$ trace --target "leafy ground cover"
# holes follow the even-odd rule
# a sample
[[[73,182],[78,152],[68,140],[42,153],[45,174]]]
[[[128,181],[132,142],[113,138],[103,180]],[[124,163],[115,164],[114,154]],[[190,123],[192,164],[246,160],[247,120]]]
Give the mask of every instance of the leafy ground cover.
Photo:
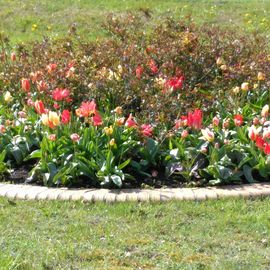
[[[270,229],[269,224],[270,202],[268,198],[264,199],[250,200],[234,199],[200,202],[177,202],[150,204],[123,203],[110,205],[102,204],[87,204],[68,202],[46,202],[10,201],[0,198],[1,231],[0,242],[1,246],[0,263],[1,269],[131,269],[256,269],[268,269],[270,265]]]

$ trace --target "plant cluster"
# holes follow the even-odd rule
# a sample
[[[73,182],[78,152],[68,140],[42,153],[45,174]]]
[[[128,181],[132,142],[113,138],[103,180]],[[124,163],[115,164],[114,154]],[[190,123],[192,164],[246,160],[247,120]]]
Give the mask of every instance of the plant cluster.
[[[17,46],[16,51],[12,49],[5,38],[1,37],[0,85],[2,94],[0,100],[0,170],[3,176],[26,163],[32,166],[27,182],[39,181],[47,185],[59,185],[124,186],[158,182],[163,178],[169,183],[202,185],[262,181],[267,180],[270,173],[269,81],[266,75],[269,71],[269,60],[265,40],[257,34],[252,37],[241,36],[229,31],[206,26],[198,27],[189,22],[180,22],[168,19],[146,32],[140,30],[145,23],[150,23],[148,19],[129,14],[124,17],[109,17],[104,26],[108,33],[108,39],[86,43],[75,34],[65,39],[53,42],[47,39],[40,43]]]

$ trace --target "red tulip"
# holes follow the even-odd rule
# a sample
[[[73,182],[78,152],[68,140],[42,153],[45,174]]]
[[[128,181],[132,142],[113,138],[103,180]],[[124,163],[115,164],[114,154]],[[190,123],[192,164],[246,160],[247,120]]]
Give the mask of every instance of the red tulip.
[[[140,79],[143,73],[143,67],[142,66],[138,66],[136,69],[136,76],[139,80]]]
[[[197,109],[193,112],[189,112],[187,118],[187,122],[188,126],[193,128],[196,129],[201,129],[202,127],[202,111],[199,109]]]
[[[153,127],[149,124],[144,124],[142,125],[141,126],[141,132],[143,136],[147,137],[151,137],[153,132]]]
[[[36,102],[35,100],[34,107],[35,109],[38,114],[42,114],[46,113],[46,111],[44,105],[42,101],[37,100]]]
[[[234,116],[234,122],[236,126],[241,126],[243,123],[243,116],[239,114],[238,114]]]
[[[25,92],[29,92],[30,90],[30,86],[31,88],[29,80],[24,78],[22,79],[21,80],[21,87]]]
[[[89,102],[82,102],[82,103],[79,109],[77,111],[76,109],[76,114],[80,117],[86,117],[91,116],[95,114],[97,109],[97,106],[94,100],[90,101],[92,102],[87,101]]]
[[[155,61],[152,59],[151,59],[149,63],[149,66],[152,72],[152,73],[156,74],[158,71],[158,66],[157,66]]]
[[[46,67],[49,74],[50,73],[51,74],[52,73],[56,70],[57,66],[57,64],[53,63],[50,64],[46,66],[48,67]]]
[[[256,141],[256,145],[259,149],[263,150],[266,144],[266,142],[261,136],[257,136]]]
[[[175,77],[174,77],[168,80],[165,84],[165,88],[167,89],[171,89],[173,91],[179,90],[183,88],[184,76],[177,76]]]
[[[102,123],[102,119],[98,112],[96,111],[94,116],[92,117],[93,123],[94,126],[98,126],[102,125],[103,121]]]
[[[64,124],[68,124],[70,121],[71,117],[71,113],[67,110],[63,110],[61,117],[61,122]]]
[[[13,62],[16,61],[16,55],[13,51],[10,56],[12,62],[13,60]]]
[[[65,100],[67,101],[70,97],[70,91],[68,89],[56,88],[56,89],[52,91],[52,98],[56,101],[61,101]]]
[[[265,147],[264,148],[264,152],[267,156],[268,155],[270,154],[270,144],[266,143]]]
[[[131,113],[126,121],[125,126],[130,127],[128,128],[132,127],[136,127],[137,125],[137,124],[133,118],[132,114]]]

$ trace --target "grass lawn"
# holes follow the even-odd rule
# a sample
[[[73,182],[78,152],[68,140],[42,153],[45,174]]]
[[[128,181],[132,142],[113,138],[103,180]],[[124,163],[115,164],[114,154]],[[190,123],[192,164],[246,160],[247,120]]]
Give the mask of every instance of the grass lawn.
[[[0,241],[1,248],[0,259],[0,269],[117,269],[215,269],[270,269],[270,198],[252,200],[234,199],[199,202],[176,202],[152,204],[122,203],[110,205],[106,204],[87,204],[71,202],[48,202],[10,201],[0,198],[0,228],[1,232]]]
[[[48,0],[25,0],[21,1],[13,0],[0,0],[0,32],[2,31],[10,37],[13,43],[23,41],[33,40],[38,38],[40,39],[45,35],[56,37],[64,35],[68,30],[70,24],[77,23],[78,31],[84,38],[95,38],[103,35],[100,27],[105,15],[111,12],[119,13],[125,11],[135,11],[149,9],[152,11],[152,16],[156,19],[163,17],[173,16],[178,18],[182,18],[191,15],[194,20],[199,23],[206,22],[223,26],[228,26],[237,27],[238,30],[243,29],[251,30],[256,29],[268,33],[270,25],[269,15],[270,11],[270,0],[263,0],[258,4],[258,0],[191,0],[187,1],[177,0],[109,0],[56,0],[52,1]]]

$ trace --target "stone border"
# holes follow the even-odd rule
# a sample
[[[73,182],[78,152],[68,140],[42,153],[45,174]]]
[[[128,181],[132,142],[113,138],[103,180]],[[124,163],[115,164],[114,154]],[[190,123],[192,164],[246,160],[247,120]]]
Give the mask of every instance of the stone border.
[[[149,201],[189,200],[199,201],[209,199],[216,199],[228,197],[243,197],[248,198],[253,197],[266,196],[270,196],[270,182],[267,183],[262,183],[217,187],[195,188],[173,188],[151,189],[124,189],[120,190],[98,189],[79,189],[57,188],[51,188],[39,186],[24,185],[6,184],[0,183],[0,196],[9,198],[10,199],[35,200],[56,200],[73,201],[96,202],[100,201],[109,203],[116,202],[134,201],[138,202]]]

